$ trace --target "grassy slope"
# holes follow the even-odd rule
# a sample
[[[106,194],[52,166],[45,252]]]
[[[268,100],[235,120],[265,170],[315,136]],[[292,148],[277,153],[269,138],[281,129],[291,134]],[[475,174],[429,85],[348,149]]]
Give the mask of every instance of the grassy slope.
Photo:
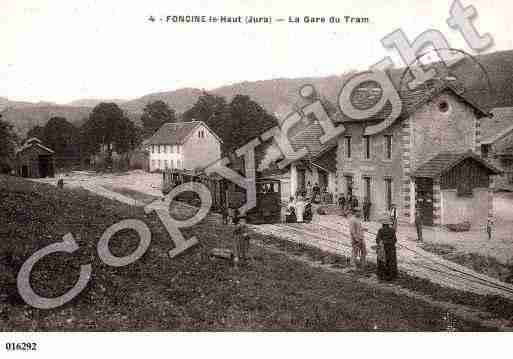
[[[393,330],[443,330],[446,326],[442,311],[411,299],[377,291],[350,278],[316,269],[258,247],[251,248],[253,259],[247,268],[236,270],[224,262],[210,260],[207,253],[211,247],[228,247],[230,234],[226,228],[206,222],[185,231],[188,237],[194,233],[200,240],[200,244],[178,258],[170,259],[166,253],[173,245],[155,215],[144,215],[142,209],[136,209],[81,191],[59,190],[50,186],[28,182],[16,178],[0,176],[0,280],[2,284],[0,295],[0,330],[78,330],[370,330],[374,328]],[[72,232],[80,245],[80,250],[72,256],[51,255],[36,266],[32,276],[33,287],[43,295],[52,296],[61,294],[76,281],[79,263],[92,263],[94,272],[87,288],[66,306],[52,310],[36,310],[26,305],[16,293],[15,277],[23,261],[38,249],[57,241],[67,232]],[[96,255],[96,244],[103,231],[119,219],[140,218],[148,224],[152,232],[152,242],[146,254],[136,262],[123,268],[111,268],[101,262]],[[127,255],[137,246],[137,237],[126,230],[118,234],[111,242],[111,249],[117,255]],[[472,324],[458,322],[459,329],[480,329]]]

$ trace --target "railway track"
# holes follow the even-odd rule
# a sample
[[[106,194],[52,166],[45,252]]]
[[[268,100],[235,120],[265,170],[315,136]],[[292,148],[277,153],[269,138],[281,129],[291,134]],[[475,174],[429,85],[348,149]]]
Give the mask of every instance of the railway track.
[[[456,289],[483,295],[496,295],[513,300],[513,286],[482,274],[460,265],[443,259],[431,253],[425,251],[409,241],[398,238],[397,248],[398,260],[398,265],[400,269],[411,275],[429,280],[440,285]],[[338,228],[317,223],[303,224],[270,224],[258,226],[254,226],[254,229],[262,233],[271,234],[290,241],[318,248],[331,253],[350,257],[351,253],[350,239],[348,233],[347,223],[340,222]],[[375,236],[376,228],[368,228],[365,238],[368,249],[375,244]],[[374,251],[368,250],[368,259],[374,263],[376,259]]]
[[[482,274],[478,273],[458,264],[445,260],[416,246],[411,242],[404,239],[398,238],[397,249],[399,268],[411,275],[426,279],[444,286],[485,295],[498,295],[513,300],[513,286]],[[315,247],[328,252],[348,257],[352,254],[347,223],[341,221],[336,228],[319,223],[301,224],[268,224],[251,227],[255,230],[262,233],[275,235],[284,239],[309,246]],[[84,186],[85,188],[103,196],[127,203],[132,204],[133,199],[108,190],[98,186]],[[371,225],[366,232],[365,238],[368,249],[374,244],[377,227]],[[370,261],[376,261],[375,253],[370,249],[367,256]]]

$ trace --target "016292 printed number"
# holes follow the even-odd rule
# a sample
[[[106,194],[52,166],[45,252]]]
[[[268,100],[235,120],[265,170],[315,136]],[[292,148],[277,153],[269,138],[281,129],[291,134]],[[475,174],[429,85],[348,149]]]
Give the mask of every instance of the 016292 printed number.
[[[6,350],[9,351],[33,351],[37,350],[37,343],[33,342],[24,342],[20,343],[8,342],[5,345]]]

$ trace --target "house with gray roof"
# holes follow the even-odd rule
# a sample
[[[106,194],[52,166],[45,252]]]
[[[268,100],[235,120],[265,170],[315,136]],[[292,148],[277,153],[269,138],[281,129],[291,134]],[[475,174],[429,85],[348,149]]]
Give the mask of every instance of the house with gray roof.
[[[144,143],[149,152],[149,166],[150,172],[168,169],[180,169],[191,170],[203,168],[221,158],[221,147],[222,141],[217,134],[210,129],[203,121],[193,121],[188,122],[166,123],[151,137]]]

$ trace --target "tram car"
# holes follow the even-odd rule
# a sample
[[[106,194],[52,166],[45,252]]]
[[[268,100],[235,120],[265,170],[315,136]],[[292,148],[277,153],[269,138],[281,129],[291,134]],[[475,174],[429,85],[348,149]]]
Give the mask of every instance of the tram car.
[[[163,172],[162,184],[161,188],[163,195],[169,194],[173,188],[184,183],[191,182],[196,182],[204,184],[210,191],[212,198],[212,209],[216,211],[221,210],[226,199],[222,197],[225,192],[224,188],[225,186],[225,182],[221,176],[214,174],[209,176],[203,173],[197,173],[193,171],[172,169],[168,169]],[[200,205],[200,200],[198,196],[192,192],[183,192],[175,199],[194,205]]]
[[[210,191],[212,198],[212,210],[219,212],[226,208],[239,208],[245,203],[246,199],[245,190],[216,174],[210,175],[184,170],[169,169],[163,172],[162,185],[162,192],[165,196],[175,187],[183,183],[192,181],[204,184]],[[253,224],[274,223],[281,222],[282,203],[281,202],[281,184],[279,180],[262,178],[256,180],[256,206],[246,213],[246,218],[248,222]],[[199,197],[192,192],[184,192],[175,199],[194,205],[199,205]]]
[[[280,180],[275,179],[258,179],[256,182],[256,206],[250,210],[246,214],[248,222],[253,224],[274,223],[282,222],[281,184]]]

